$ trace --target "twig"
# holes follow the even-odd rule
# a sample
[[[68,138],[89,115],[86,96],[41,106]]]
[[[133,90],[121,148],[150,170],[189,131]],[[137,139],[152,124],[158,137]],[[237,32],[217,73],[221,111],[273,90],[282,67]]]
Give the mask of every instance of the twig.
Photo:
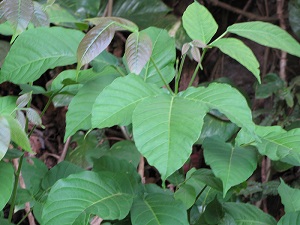
[[[70,144],[71,138],[72,137],[68,137],[68,138],[65,144],[61,155],[59,159],[58,158],[58,163],[63,161],[65,158]]]
[[[141,177],[142,182],[144,185],[145,181],[144,168],[144,165],[145,161],[143,155],[142,157],[141,155],[139,164],[138,168],[138,172]]]
[[[280,27],[284,30],[286,30],[286,26],[283,13],[284,0],[277,0],[277,14],[279,21]],[[280,70],[279,75],[282,80],[286,81],[286,71],[287,57],[287,53],[283,51],[281,51],[280,62]]]
[[[28,220],[30,225],[36,225],[34,217],[31,211],[30,203],[28,202],[26,202],[25,205],[25,211],[28,216]],[[20,171],[19,178],[19,182],[20,186],[22,189],[26,189],[26,187],[23,177],[22,178],[22,174]],[[13,159],[13,164],[15,168],[16,172],[18,170],[19,166],[19,164],[18,159]]]
[[[227,10],[235,13],[238,14],[242,15],[250,19],[255,20],[270,22],[274,22],[279,20],[278,19],[277,17],[269,17],[259,16],[255,14],[247,12],[244,11],[240,9],[227,4],[218,0],[206,0],[216,6],[223,8]]]
[[[252,2],[252,0],[248,0],[246,4],[243,8],[242,10],[244,11],[242,12],[246,12],[250,6]],[[243,16],[243,15],[240,14],[237,19],[236,22],[240,21]]]

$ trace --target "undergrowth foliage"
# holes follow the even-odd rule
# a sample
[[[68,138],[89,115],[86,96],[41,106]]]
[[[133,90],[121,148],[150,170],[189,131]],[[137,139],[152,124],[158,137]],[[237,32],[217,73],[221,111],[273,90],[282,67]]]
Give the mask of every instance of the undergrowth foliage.
[[[52,12],[50,7],[60,7],[49,0],[45,6],[29,0],[5,0],[0,3],[0,19],[13,35],[11,47],[1,67],[0,82],[8,81],[20,86],[22,93],[19,97],[8,96],[0,98],[0,208],[10,205],[9,218],[0,218],[1,224],[11,224],[14,207],[22,208],[25,202],[29,202],[36,220],[43,225],[88,225],[93,217],[97,216],[111,224],[129,224],[138,225],[153,224],[178,225],[197,224],[201,225],[212,224],[257,224],[276,225],[276,220],[253,205],[239,202],[242,186],[250,192],[254,184],[247,189],[247,180],[256,169],[259,157],[265,156],[275,162],[281,162],[291,166],[300,166],[300,129],[285,130],[279,126],[260,126],[253,122],[252,113],[244,96],[235,88],[228,84],[215,82],[197,87],[191,85],[199,69],[203,69],[202,62],[207,51],[216,48],[234,59],[250,71],[260,84],[259,63],[249,47],[237,38],[225,37],[230,33],[249,39],[265,46],[280,49],[300,58],[300,45],[288,33],[276,26],[265,22],[245,22],[232,25],[220,36],[214,39],[218,26],[210,12],[203,6],[195,2],[186,9],[182,18],[182,25],[191,41],[183,45],[181,61],[176,65],[176,54],[175,39],[164,29],[150,27],[142,30],[134,23],[126,19],[114,17],[97,17],[86,19],[94,27],[85,34],[78,29],[59,26],[47,27],[49,20],[45,11]],[[70,137],[79,140],[77,148],[86,147],[84,154],[77,150],[69,160],[65,160],[48,170],[45,164],[32,157],[33,165],[24,160],[25,152],[33,153],[28,138],[34,130],[27,133],[29,121],[35,126],[42,126],[41,118],[52,101],[64,95],[73,96],[67,107],[65,141]],[[282,179],[273,189],[278,190],[286,213],[277,224],[300,224],[300,190],[289,187]],[[118,142],[107,151],[93,147],[102,128],[119,126],[126,132],[130,140]],[[136,169],[142,156],[160,172],[163,185],[144,184]],[[190,169],[184,177],[181,168],[190,157],[194,143],[203,145],[205,162],[210,168]],[[187,55],[199,63],[187,90],[179,91],[179,83],[183,64]],[[49,69],[77,63],[77,69],[63,70],[46,89],[32,84]],[[105,51],[118,31],[130,32],[126,42],[124,55],[121,59]],[[42,94],[49,97],[49,102],[40,115],[30,106],[34,94]],[[21,170],[26,184],[26,190],[17,186]],[[19,169],[15,172],[10,161],[14,158],[20,158]],[[176,186],[174,193],[166,188],[166,183]],[[84,140],[79,130],[87,131]],[[169,86],[171,81],[175,81],[174,87]],[[84,157],[84,163],[77,163]]]

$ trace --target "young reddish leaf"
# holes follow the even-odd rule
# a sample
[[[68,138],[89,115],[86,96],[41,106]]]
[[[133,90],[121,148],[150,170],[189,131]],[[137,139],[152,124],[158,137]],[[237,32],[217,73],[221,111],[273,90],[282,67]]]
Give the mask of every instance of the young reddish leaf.
[[[32,17],[34,10],[34,8],[32,0],[3,0],[3,5],[4,17],[10,22],[13,27],[15,31],[15,35],[17,35],[23,32],[27,27]]]
[[[201,58],[201,56],[199,48],[195,47],[197,46],[192,46],[191,51],[192,56],[193,58],[196,62],[200,62]]]
[[[85,36],[80,43],[77,52],[78,68],[90,62],[104,50],[106,49],[106,48],[110,43],[113,38],[115,31],[111,25],[111,23],[100,23],[100,24],[91,29]]]
[[[9,125],[7,121],[4,117],[0,117],[0,161],[3,158],[6,153],[9,146],[10,140],[10,130]]]
[[[34,12],[32,18],[32,23],[33,23],[35,27],[44,26],[49,26],[50,22],[49,18],[47,14],[44,10],[41,4],[35,1],[34,2]]]
[[[42,121],[40,116],[35,110],[31,108],[27,108],[26,111],[26,115],[29,121],[35,125],[42,125]]]
[[[22,108],[26,106],[30,100],[31,100],[32,96],[31,92],[27,93],[26,93],[18,97],[18,98],[16,102],[16,104],[18,108]]]
[[[125,51],[125,56],[130,72],[137,74],[139,74],[150,58],[152,51],[152,42],[148,35],[144,33],[140,33],[136,32],[137,33],[132,33],[128,38],[126,42]]]
[[[111,24],[111,25],[115,31],[119,31],[126,30],[133,32],[139,31],[137,25],[130,21],[126,19],[115,17],[94,17],[96,18],[91,18],[86,20],[88,21],[97,26],[97,25],[107,23]]]

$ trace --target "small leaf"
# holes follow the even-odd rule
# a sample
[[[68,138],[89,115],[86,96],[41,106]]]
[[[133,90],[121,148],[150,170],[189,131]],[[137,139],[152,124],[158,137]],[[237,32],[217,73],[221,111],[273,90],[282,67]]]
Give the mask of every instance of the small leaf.
[[[88,220],[91,214],[96,215],[105,220],[121,220],[128,214],[132,204],[135,190],[135,184],[130,182],[129,178],[125,173],[101,172],[96,173],[91,171],[85,171],[78,174],[74,174],[64,179],[59,180],[51,189],[43,211],[42,220],[44,225],[53,225],[57,224],[64,225],[87,224],[82,221]]]
[[[20,124],[23,130],[25,130],[26,124],[26,119],[25,115],[21,110],[17,110],[16,113],[16,119]]]
[[[41,126],[42,124],[42,120],[40,116],[34,109],[30,108],[23,109],[26,111],[26,116],[31,123],[35,125]]]
[[[96,99],[93,107],[92,114],[92,123],[93,127],[102,128],[106,127],[110,127],[114,125],[129,125],[132,120],[132,113],[135,108],[139,102],[148,97],[157,95],[160,91],[157,87],[148,85],[138,76],[134,74],[130,74],[125,77],[120,77],[116,79],[102,91]]]
[[[1,170],[0,177],[0,190],[1,188],[0,197],[0,210],[2,211],[6,204],[9,200],[11,196],[13,190],[14,178],[14,170],[11,164],[10,163],[6,163],[2,161],[0,161],[0,172]]]
[[[298,212],[294,212],[284,213],[286,214],[282,216],[277,225],[287,225],[296,224],[300,224],[300,211],[296,211]]]
[[[212,43],[212,46],[218,47],[221,51],[236,60],[241,64],[247,68],[250,72],[252,72],[259,82],[260,83],[261,83],[259,66],[259,63],[256,58],[251,49],[248,47],[241,41],[237,39],[233,38],[222,38]]]
[[[32,17],[34,10],[33,4],[32,0],[4,0],[3,2],[4,16],[11,24],[15,30],[15,34],[16,36],[25,31]]]
[[[11,134],[10,132],[10,128],[8,122],[4,117],[0,116],[0,161],[3,158],[7,151],[10,143]]]
[[[131,221],[133,225],[147,224],[156,225],[168,225],[172,224],[181,225],[188,225],[189,223],[187,219],[187,213],[185,208],[183,204],[179,201],[174,200],[173,196],[157,193],[149,194],[142,199],[135,199],[134,203],[131,210]]]
[[[3,114],[12,114],[16,107],[16,102],[17,98],[13,96],[6,96],[4,97],[0,97],[0,115]]]
[[[193,59],[197,62],[200,62],[201,58],[201,56],[199,48],[198,48],[194,46],[190,49]]]
[[[187,89],[186,91],[182,92],[182,96],[187,99],[198,102],[198,103],[207,107],[211,110],[216,109],[225,115],[229,119],[238,126],[243,127],[247,129],[249,133],[253,133],[254,129],[254,124],[252,120],[252,116],[251,111],[243,95],[235,89],[228,85],[227,84],[211,83],[207,88],[201,87],[196,88],[192,87]]]
[[[6,81],[10,81],[17,84],[22,84],[34,81],[40,77],[45,71],[51,68],[72,64],[76,62],[76,49],[80,41],[83,37],[83,33],[79,31],[58,27],[38,27],[40,28],[31,29],[21,34],[14,43],[3,64],[0,79],[0,83]]]
[[[234,147],[230,144],[226,143],[218,138],[209,138],[204,140],[203,146],[204,148],[204,155],[206,163],[211,166],[212,170],[216,176],[222,180],[223,184],[223,198],[229,189],[233,186],[239,184],[243,182],[250,177],[256,168],[257,164],[256,153],[253,149],[238,147]]]
[[[190,5],[187,8],[183,15],[182,19],[183,23],[183,26],[189,36],[190,37],[194,40],[199,40],[205,44],[207,44],[215,34],[218,28],[218,26],[213,17],[207,9],[202,5],[197,2],[195,2]]]
[[[128,38],[127,39],[125,49],[125,56],[130,72],[137,74],[139,74],[143,68],[149,60],[152,52],[152,43],[150,38],[144,33],[140,33],[137,32],[130,34]]]
[[[232,217],[236,223],[236,225],[251,225],[255,224],[266,225],[276,225],[276,220],[272,217],[270,215],[266,214],[255,206],[253,205],[241,203],[231,202],[225,202],[227,203],[223,203],[223,205],[225,212],[232,216]]]
[[[227,28],[227,32],[233,33],[251,40],[265,46],[279,49],[287,52],[293,55],[300,57],[300,44],[289,34],[284,30],[277,26],[266,22],[255,21],[253,22],[248,22],[233,24]]]
[[[300,190],[298,189],[293,188],[289,187],[281,178],[281,182],[278,188],[278,192],[281,198],[281,201],[284,206],[284,209],[286,213],[300,211],[300,204],[299,200],[300,196]]]
[[[185,45],[184,43],[181,50],[182,54],[182,55],[187,54],[187,53],[189,50],[191,46],[189,43],[185,43]]]
[[[50,24],[49,18],[47,14],[44,10],[41,4],[35,1],[34,2],[34,10],[32,19],[32,23],[33,23],[35,27],[44,26],[49,26]]]
[[[32,97],[32,93],[30,92],[28,93],[26,93],[18,97],[17,101],[16,102],[17,107],[20,108],[24,108],[28,103],[31,99]]]
[[[198,138],[203,124],[203,118],[206,113],[205,107],[201,106],[197,103],[177,96],[171,96],[166,94],[162,94],[156,97],[150,97],[139,103],[133,113],[133,133],[136,145],[141,154],[145,156],[150,164],[156,167],[160,173],[163,180],[164,180],[183,165],[191,154],[192,146]]]

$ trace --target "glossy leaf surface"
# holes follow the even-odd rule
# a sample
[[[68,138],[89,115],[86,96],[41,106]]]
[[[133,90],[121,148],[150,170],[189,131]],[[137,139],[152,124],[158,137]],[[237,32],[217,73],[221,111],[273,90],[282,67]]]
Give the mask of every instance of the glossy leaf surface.
[[[188,6],[188,7],[184,13],[182,18],[183,24],[183,26],[190,38],[194,40],[199,40],[205,44],[209,43],[209,42],[216,32],[218,28],[218,26],[214,19],[208,10],[202,5],[196,2],[195,2]]]
[[[227,31],[249,39],[262,45],[270,47],[279,49],[287,52],[293,55],[300,57],[300,44],[289,34],[284,30],[277,26],[269,23],[258,21],[250,22],[239,23],[232,25],[227,28]]]
[[[122,219],[128,214],[133,201],[135,184],[130,183],[130,178],[123,173],[103,172],[96,173],[91,171],[86,171],[81,173],[71,175],[64,179],[59,180],[52,188],[50,192],[45,206],[43,212],[42,219],[44,225],[52,225],[59,224],[63,225],[82,224],[86,224],[82,221],[87,221],[91,214],[97,215],[103,219],[111,220]]]
[[[47,69],[72,64],[76,62],[76,49],[80,41],[83,37],[83,33],[79,31],[57,27],[41,27],[39,28],[31,29],[21,34],[12,46],[3,64],[1,73],[0,82],[9,81],[18,84],[22,84],[34,81],[40,77]],[[32,41],[34,37],[34,41]]]
[[[156,97],[149,98],[138,104],[133,113],[133,133],[136,145],[138,149],[147,159],[149,163],[157,168],[161,174],[162,179],[164,180],[182,166],[186,161],[191,153],[192,146],[198,138],[203,124],[203,118],[206,112],[204,107],[199,106],[199,104],[180,97],[176,97],[165,94],[163,94]]]
[[[261,81],[260,76],[259,63],[256,58],[251,49],[248,47],[241,41],[237,39],[233,38],[222,38],[212,43],[212,45],[218,48],[224,53],[236,60],[241,64],[247,68],[257,79],[260,83]]]

